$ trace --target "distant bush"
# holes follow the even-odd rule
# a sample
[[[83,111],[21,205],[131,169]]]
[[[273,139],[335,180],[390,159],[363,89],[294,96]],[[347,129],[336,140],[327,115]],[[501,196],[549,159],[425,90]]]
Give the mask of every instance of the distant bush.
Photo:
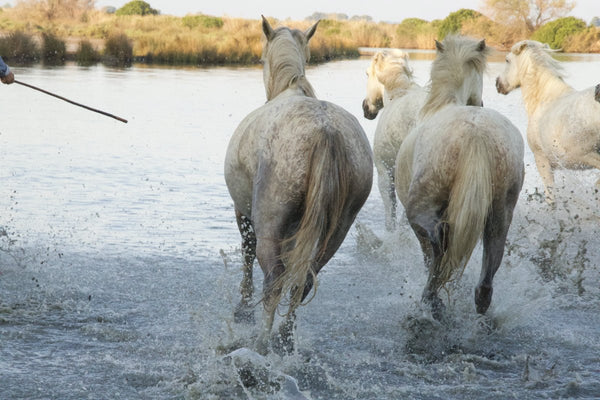
[[[106,64],[112,66],[117,66],[122,67],[131,65],[133,60],[133,47],[129,38],[124,34],[115,34],[108,37],[105,42],[103,61]]]
[[[224,24],[222,18],[205,15],[187,15],[182,17],[181,21],[183,25],[191,29],[201,26],[205,28],[222,28]]]
[[[122,7],[116,10],[115,14],[119,16],[130,15],[142,15],[140,16],[149,15],[158,15],[159,11],[151,7],[147,2],[140,0],[135,0],[127,3]]]
[[[586,28],[586,24],[583,20],[573,17],[564,17],[545,24],[541,27],[532,35],[531,39],[541,42],[549,44],[551,48],[557,49],[561,49],[568,37],[576,33],[584,31]]]
[[[457,11],[450,13],[441,23],[438,29],[438,35],[437,39],[440,41],[444,39],[447,35],[452,34],[456,34],[460,33],[464,22],[477,18],[482,15],[478,12],[470,9],[461,9]]]
[[[35,41],[32,36],[19,31],[18,31],[7,34],[8,35],[0,39],[0,53],[5,60],[13,62],[26,64],[39,60],[39,49]]]
[[[589,26],[586,30],[572,34],[565,39],[562,47],[564,51],[571,52],[589,52],[600,53],[600,28],[593,26]]]
[[[79,46],[75,56],[76,61],[79,65],[86,66],[92,65],[100,61],[100,56],[89,41],[84,40],[79,43]]]
[[[50,33],[44,33],[42,36],[42,43],[41,56],[42,60],[45,64],[54,65],[61,65],[65,63],[66,57],[66,43],[54,35]]]
[[[408,48],[431,48],[433,45],[437,30],[436,29],[435,24],[418,18],[407,18],[397,25],[395,47]]]

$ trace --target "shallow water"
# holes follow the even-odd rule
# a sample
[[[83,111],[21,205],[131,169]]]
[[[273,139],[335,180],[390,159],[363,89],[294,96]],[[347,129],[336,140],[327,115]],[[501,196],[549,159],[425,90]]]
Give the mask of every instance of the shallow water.
[[[177,69],[136,67],[117,71],[102,66],[82,68],[71,65],[59,68],[13,68],[18,79],[129,119],[126,125],[16,85],[1,87],[0,160],[0,399],[150,399],[293,398],[277,378],[266,386],[241,375],[226,353],[237,347],[250,347],[255,328],[232,323],[232,309],[237,302],[240,271],[239,238],[231,202],[224,183],[222,165],[228,140],[242,117],[265,102],[260,68]],[[475,315],[471,293],[479,274],[480,246],[476,250],[461,282],[450,290],[447,321],[439,325],[418,302],[425,278],[421,254],[413,234],[404,223],[397,234],[384,233],[382,204],[376,186],[357,220],[383,240],[383,246],[372,251],[355,228],[321,274],[317,297],[298,312],[297,353],[289,357],[267,356],[266,375],[293,377],[306,399],[477,399],[596,398],[600,396],[600,211],[594,185],[598,172],[558,172],[559,203],[554,213],[535,194],[543,189],[530,152],[526,150],[526,182],[515,212],[504,260],[496,278],[494,300],[486,318]],[[369,58],[310,67],[307,75],[320,98],[338,103],[356,115],[371,141],[376,123],[362,118],[361,103],[365,93],[365,74]],[[503,97],[495,92],[494,80],[504,63],[495,57],[485,78],[484,104],[506,114],[524,134],[526,117],[519,91]],[[577,56],[564,61],[568,82],[579,90],[598,83],[599,56]],[[431,60],[416,55],[412,63],[418,83],[426,83]],[[256,267],[256,288],[260,288],[260,270]]]

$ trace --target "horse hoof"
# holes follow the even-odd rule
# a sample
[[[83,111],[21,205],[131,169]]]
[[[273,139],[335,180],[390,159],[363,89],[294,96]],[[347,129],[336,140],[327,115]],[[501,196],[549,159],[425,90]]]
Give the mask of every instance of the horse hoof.
[[[490,285],[489,287],[484,286],[480,286],[475,289],[475,301],[476,309],[477,313],[481,314],[485,314],[491,303],[493,291],[493,289]]]
[[[423,299],[423,301],[429,305],[431,309],[432,317],[437,321],[441,321],[445,314],[445,306],[441,299],[435,295]]]
[[[239,323],[254,324],[255,322],[254,310],[252,307],[239,303],[234,312],[234,322]]]

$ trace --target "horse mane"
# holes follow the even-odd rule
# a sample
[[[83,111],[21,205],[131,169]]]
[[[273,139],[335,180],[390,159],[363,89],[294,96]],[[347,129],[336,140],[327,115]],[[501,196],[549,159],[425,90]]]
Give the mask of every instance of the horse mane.
[[[413,76],[413,72],[406,62],[407,54],[399,50],[393,50],[388,52],[384,52],[383,55],[385,59],[385,67],[377,73],[377,78],[384,86],[392,98],[394,97],[394,92],[407,90],[415,84]]]
[[[562,65],[551,56],[552,50],[546,45],[536,41],[526,40],[516,43],[511,49],[511,53],[518,56],[521,64],[519,69],[523,71],[527,71],[525,76],[521,79],[522,88],[526,83],[532,83],[527,85],[527,90],[522,90],[524,101],[528,110],[540,103],[544,101],[548,101],[559,96],[563,93],[572,89],[564,80],[564,71]]]
[[[524,52],[528,55],[527,59],[532,66],[550,73],[554,76],[563,79],[564,77],[564,71],[561,64],[551,56],[552,50],[549,46],[533,40],[525,40],[519,42],[512,46],[511,51],[514,55],[519,55]]]
[[[296,85],[307,97],[316,97],[313,89],[311,85],[305,77],[305,63],[309,60],[310,54],[303,32],[295,29],[292,30],[286,27],[280,27],[275,30],[272,40],[265,44],[265,51],[263,51],[263,61],[267,62],[269,66],[269,77],[267,87],[267,100],[271,100],[290,87]],[[298,42],[305,44],[301,49]]]
[[[480,43],[470,38],[460,36],[450,35],[445,38],[441,44],[438,43],[438,51],[435,59],[432,64],[429,88],[429,94],[420,114],[422,118],[436,112],[446,105],[457,102],[456,93],[463,84],[465,77],[465,65],[475,68],[477,72],[482,74],[485,70],[487,65],[486,59],[489,51],[487,47],[480,48]]]

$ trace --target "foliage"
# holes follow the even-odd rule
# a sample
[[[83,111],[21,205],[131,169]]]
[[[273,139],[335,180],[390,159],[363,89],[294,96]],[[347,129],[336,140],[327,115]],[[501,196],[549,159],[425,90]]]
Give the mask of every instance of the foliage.
[[[474,19],[482,15],[476,11],[469,9],[461,9],[451,13],[443,20],[438,29],[438,40],[442,40],[449,34],[460,33],[464,22],[470,20]]]
[[[143,16],[148,15],[155,15],[160,14],[158,10],[154,9],[146,2],[142,0],[134,0],[127,3],[122,7],[116,10],[115,14],[118,16],[133,15],[139,15]]]
[[[569,52],[591,52],[600,53],[600,27],[590,26],[586,30],[575,33],[567,37],[563,43],[563,50]]]
[[[105,43],[103,62],[108,65],[122,67],[131,65],[133,60],[133,47],[129,38],[125,34],[121,33],[122,34],[114,34],[108,37]]]
[[[66,59],[66,45],[64,41],[60,39],[52,33],[44,33],[42,36],[42,41],[41,56],[42,60],[45,64],[52,65],[60,65],[64,63]]]
[[[37,45],[32,36],[17,30],[0,39],[0,53],[5,60],[8,61],[25,64],[39,60],[39,50]]]
[[[403,48],[432,48],[437,32],[437,24],[416,18],[406,18],[396,27],[396,37],[395,46]]]
[[[573,17],[566,17],[545,24],[532,35],[531,39],[549,44],[551,48],[558,49],[562,48],[565,41],[570,35],[586,30],[586,24],[583,20]]]
[[[18,0],[15,7],[16,12],[21,14],[25,17],[45,20],[49,21],[69,19],[79,19],[88,12],[93,11],[95,0]]]
[[[513,31],[530,34],[546,23],[557,18],[564,17],[575,7],[575,0],[484,0],[484,10],[489,15],[497,22],[508,26]]]
[[[78,50],[75,55],[75,59],[78,64],[83,66],[87,66],[92,65],[99,61],[100,61],[100,57],[98,53],[93,46],[90,41],[86,40],[82,40],[79,44]]]
[[[210,29],[211,28],[223,28],[224,23],[222,18],[205,15],[199,14],[201,15],[187,15],[182,18],[181,21],[183,25],[191,29],[197,28],[199,26]]]

